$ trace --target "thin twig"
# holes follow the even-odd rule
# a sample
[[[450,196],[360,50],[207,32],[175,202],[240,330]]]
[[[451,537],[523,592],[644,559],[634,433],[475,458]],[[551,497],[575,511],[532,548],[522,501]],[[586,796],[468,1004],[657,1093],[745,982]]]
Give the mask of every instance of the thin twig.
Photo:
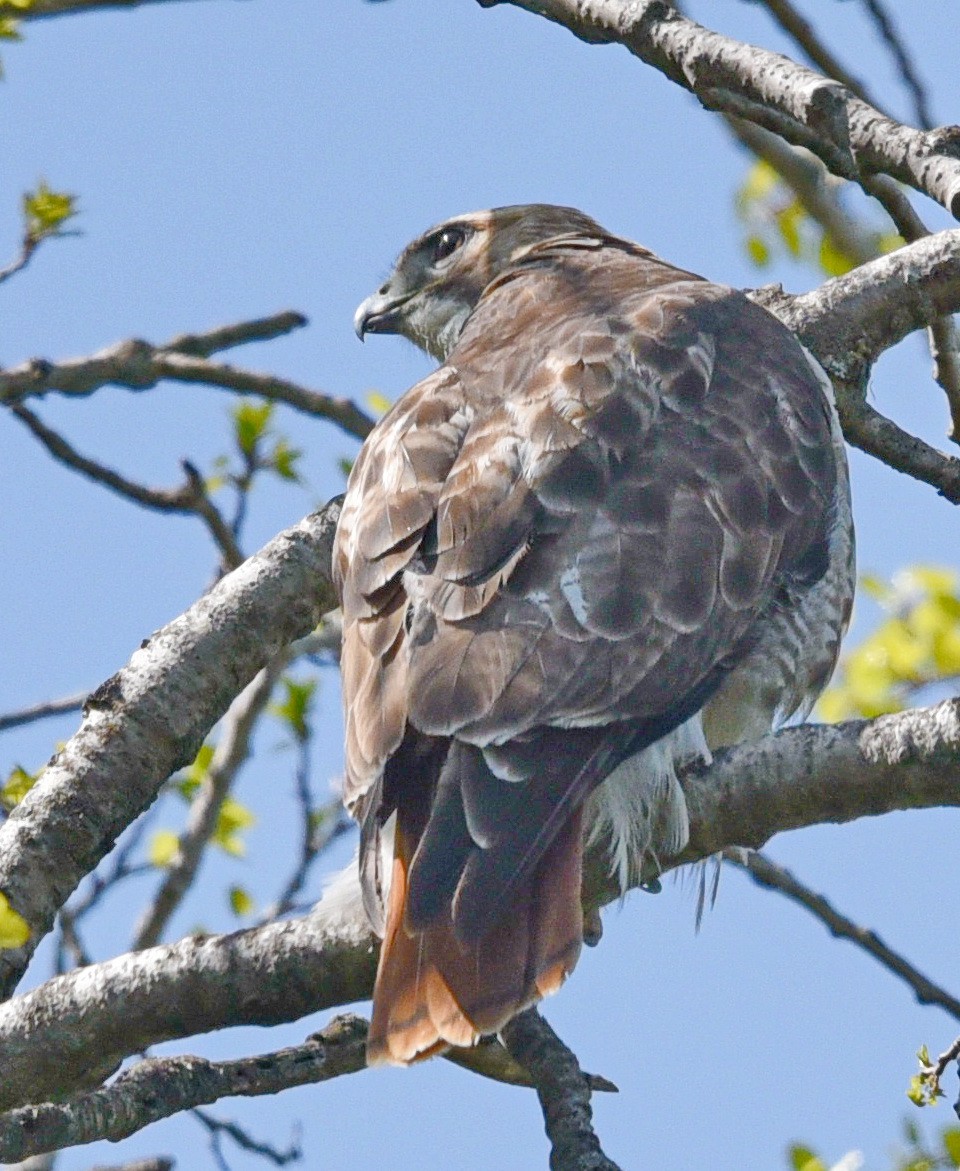
[[[960,1001],[931,980],[885,943],[876,932],[860,926],[841,913],[823,896],[813,891],[788,871],[757,850],[745,853],[726,849],[723,860],[748,874],[759,886],[780,892],[807,910],[823,923],[834,937],[849,940],[872,957],[911,988],[920,1004],[939,1006],[960,1021]]]
[[[572,1051],[566,1046],[536,1009],[531,1008],[510,1021],[502,1031],[502,1039],[512,1057],[530,1073],[543,1111],[546,1131],[551,1143],[550,1168],[554,1171],[619,1171],[617,1165],[605,1155],[593,1127],[589,1083]]]
[[[794,41],[809,61],[826,76],[834,78],[863,100],[879,109],[883,109],[870,95],[865,85],[847,70],[829,48],[817,35],[813,27],[788,0],[758,0],[776,22]]]
[[[64,437],[47,426],[28,408],[21,403],[10,406],[11,413],[21,421],[57,461],[124,498],[156,511],[199,516],[218,546],[225,568],[235,568],[245,559],[229,528],[210,499],[199,473],[187,460],[182,463],[186,476],[186,483],[175,489],[157,489],[133,481],[93,459],[78,452]]]
[[[28,235],[23,240],[20,251],[16,258],[0,270],[0,285],[28,266],[41,241]]]
[[[240,768],[249,755],[251,734],[258,718],[266,706],[277,680],[297,652],[287,646],[254,679],[233,703],[223,720],[220,738],[202,783],[191,805],[186,827],[178,840],[177,851],[165,874],[157,893],[146,910],[135,931],[132,947],[135,952],[155,945],[194,881],[205,849],[215,829],[220,811]]]
[[[114,852],[105,873],[93,872],[82,894],[63,907],[58,918],[61,933],[57,945],[55,972],[61,974],[70,969],[65,962],[64,951],[72,953],[74,967],[83,967],[92,962],[79,933],[79,924],[116,886],[127,879],[154,869],[149,864],[132,864],[130,860],[136,852],[155,811],[155,805],[136,821],[125,833],[120,845]]]
[[[325,641],[311,633],[285,647],[256,676],[231,705],[222,722],[220,738],[201,785],[192,803],[186,826],[178,841],[177,850],[154,899],[145,912],[135,932],[133,950],[141,950],[157,943],[170,920],[192,885],[205,849],[215,829],[219,813],[240,768],[249,755],[251,737],[257,721],[269,702],[274,687],[282,672],[300,656],[313,653]]]
[[[104,1087],[61,1101],[21,1107],[0,1116],[0,1161],[9,1162],[63,1147],[102,1140],[119,1141],[160,1119],[229,1096],[257,1096],[279,1093],[292,1087],[316,1083],[365,1069],[367,1022],[348,1013],[335,1019],[323,1030],[300,1045],[249,1058],[218,1062],[190,1056],[146,1059]]]
[[[221,1139],[226,1136],[242,1149],[263,1158],[277,1166],[284,1166],[292,1162],[299,1161],[303,1156],[302,1146],[298,1135],[287,1149],[281,1150],[268,1143],[254,1139],[236,1122],[216,1118],[208,1112],[199,1108],[191,1110],[191,1115],[202,1124],[210,1136],[211,1145],[218,1160],[225,1164],[221,1149]]]
[[[217,327],[201,333],[177,335],[164,345],[167,350],[200,357],[208,357],[214,353],[245,344],[268,341],[290,333],[309,324],[307,318],[302,313],[287,310],[265,317]]]
[[[53,392],[71,396],[87,396],[108,383],[136,391],[150,390],[163,380],[210,385],[242,395],[254,394],[269,400],[284,403],[307,415],[332,421],[353,437],[364,438],[373,426],[373,420],[350,400],[322,394],[281,378],[209,360],[209,354],[221,348],[275,337],[305,323],[302,315],[290,312],[224,327],[201,334],[180,335],[158,347],[140,339],[126,339],[90,356],[56,362],[36,358],[0,373],[0,401],[9,404]]]
[[[0,732],[42,719],[69,713],[81,710],[89,692],[81,692],[60,699],[42,702],[20,710],[0,715]]]
[[[864,7],[876,26],[879,34],[894,59],[904,84],[912,95],[916,120],[919,127],[929,129],[935,125],[929,106],[929,100],[925,87],[914,66],[910,55],[891,18],[878,0],[862,0]]]

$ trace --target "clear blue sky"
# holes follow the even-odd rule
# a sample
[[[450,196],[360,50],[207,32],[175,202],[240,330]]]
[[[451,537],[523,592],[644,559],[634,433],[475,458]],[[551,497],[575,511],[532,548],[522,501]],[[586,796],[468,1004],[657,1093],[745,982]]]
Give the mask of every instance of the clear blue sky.
[[[777,279],[797,291],[817,278],[793,263],[759,273],[748,264],[732,207],[746,164],[720,124],[685,94],[617,48],[588,48],[554,26],[508,7],[485,12],[469,0],[393,0],[389,3],[206,0],[29,24],[25,44],[2,47],[7,79],[0,89],[0,259],[16,252],[19,196],[40,178],[79,195],[81,237],[45,247],[28,270],[0,288],[0,364],[84,354],[132,334],[155,340],[289,307],[307,313],[311,326],[286,339],[237,351],[233,360],[362,401],[373,387],[392,398],[428,369],[426,360],[395,338],[356,343],[352,310],[382,280],[399,248],[426,226],[460,210],[533,200],[574,204],[681,265],[737,286]],[[910,1107],[904,1095],[919,1043],[942,1049],[958,1029],[942,1012],[920,1008],[893,978],[784,901],[729,873],[698,937],[692,891],[669,882],[659,898],[637,895],[606,914],[606,935],[546,1013],[586,1066],[613,1079],[622,1093],[595,1100],[605,1149],[625,1167],[782,1168],[785,1144],[801,1138],[834,1159],[856,1146],[880,1169]],[[14,420],[0,417],[3,575],[0,581],[0,711],[92,686],[116,670],[145,636],[186,607],[210,579],[211,551],[198,523],[146,514],[53,465]],[[532,1095],[483,1082],[439,1060],[410,1071],[377,1071],[270,1099],[220,1104],[259,1137],[283,1144],[300,1118],[309,1167],[545,1168],[541,1116]],[[955,860],[956,813],[923,813],[779,837],[769,852],[943,981],[955,980],[960,887]],[[153,485],[175,484],[183,455],[204,467],[228,445],[230,396],[210,389],[165,385],[142,395],[108,388],[81,402],[48,397],[38,409],[81,449]],[[956,563],[956,514],[930,491],[856,456],[853,463],[861,568],[888,574],[912,560]],[[290,790],[290,757],[272,751],[282,736],[268,727],[239,793],[260,815],[243,862],[212,859],[175,930],[232,928],[222,889],[239,881],[264,900],[274,891],[280,842],[297,840],[278,808]],[[330,426],[281,410],[277,422],[304,451],[309,490],[271,485],[255,498],[246,547],[251,550],[343,486],[335,461],[356,446]],[[928,77],[937,118],[958,121],[956,69],[960,8],[947,0],[904,2],[893,7]],[[913,338],[878,365],[872,391],[877,407],[940,444],[947,419],[920,342]],[[833,45],[901,113],[908,107],[856,4],[806,5],[833,27]],[[180,1118],[135,1136],[124,1155],[173,1153],[182,1169],[206,1166],[202,1131]],[[755,5],[720,0],[689,6],[707,24],[771,47],[786,47]],[[273,1031],[245,1029],[168,1048],[236,1056],[298,1041],[320,1018]],[[66,718],[2,738],[0,766],[38,766],[77,723]],[[316,771],[321,781],[338,773],[341,755],[336,677],[326,674]],[[62,1156],[65,1171],[121,1161],[118,1149],[104,1146]],[[94,938],[102,957],[126,946],[127,930]],[[136,901],[118,899],[115,922],[123,923]],[[264,1164],[231,1151],[236,1171]],[[945,1106],[929,1121],[950,1122]]]

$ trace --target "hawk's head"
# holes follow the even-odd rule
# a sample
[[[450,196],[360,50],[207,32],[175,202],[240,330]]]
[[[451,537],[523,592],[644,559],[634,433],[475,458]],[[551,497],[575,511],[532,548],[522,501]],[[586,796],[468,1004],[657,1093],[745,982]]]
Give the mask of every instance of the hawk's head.
[[[353,321],[360,339],[367,333],[393,333],[403,335],[442,362],[455,345],[465,323],[489,283],[523,257],[535,245],[561,238],[606,235],[596,222],[576,209],[543,204],[509,206],[458,216],[432,228],[410,244],[399,257],[388,280],[359,306]]]

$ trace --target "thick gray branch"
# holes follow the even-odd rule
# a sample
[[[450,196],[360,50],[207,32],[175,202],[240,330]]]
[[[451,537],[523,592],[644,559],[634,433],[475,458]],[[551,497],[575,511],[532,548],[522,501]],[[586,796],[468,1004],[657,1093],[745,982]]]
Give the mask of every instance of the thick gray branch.
[[[186,939],[172,945],[123,956],[61,976],[0,1007],[0,1110],[39,1101],[71,1087],[93,1085],[122,1058],[158,1042],[239,1024],[274,1024],[369,997],[375,971],[377,942],[364,923],[357,886],[353,900],[322,901],[311,916],[224,936]],[[776,832],[827,822],[842,822],[901,809],[960,805],[960,701],[948,701],[934,707],[835,726],[809,725],[723,752],[709,769],[684,779],[691,819],[691,844],[672,865],[700,860],[735,845],[760,846]],[[602,860],[593,857],[585,869],[585,900],[595,906],[617,897]]]
[[[146,640],[124,669],[92,693],[80,729],[48,765],[40,779],[0,829],[0,889],[31,926],[31,941],[21,949],[0,953],[0,988],[11,993],[37,943],[50,929],[57,912],[85,875],[89,874],[111,848],[119,833],[153,801],[166,777],[192,760],[210,727],[223,715],[233,698],[285,644],[307,633],[336,602],[329,578],[330,554],[339,507],[337,501],[281,534],[221,582],[186,613]]]
[[[924,133],[894,121],[840,85],[780,55],[718,34],[683,16],[662,0],[502,0],[550,19],[589,43],[618,43],[697,96],[708,106],[754,120],[796,144],[813,150],[834,173],[849,179],[880,171],[924,193],[960,218],[960,134],[954,127]],[[482,6],[491,7],[501,0],[479,0]]]
[[[95,1088],[125,1057],[159,1042],[241,1024],[273,1025],[368,997],[372,991],[378,944],[363,921],[358,900],[355,915],[331,921],[321,913],[224,936],[188,937],[174,944],[128,954],[57,977],[29,993],[0,1006],[0,1110],[45,1101],[76,1088]]]
[[[534,1007],[510,1021],[502,1031],[503,1041],[512,1056],[529,1071],[534,1083],[544,1116],[545,1128],[551,1143],[550,1171],[621,1171],[604,1153],[592,1125],[589,1081],[580,1068],[575,1056]]]
[[[820,360],[835,385],[839,415],[847,440],[896,469],[932,485],[949,500],[960,504],[960,462],[899,428],[865,401],[870,367],[879,355],[915,330],[926,327],[944,315],[960,310],[960,228],[933,234],[828,282],[802,296],[790,296],[777,289],[759,290],[754,296],[786,323]]]
[[[59,1102],[23,1107],[0,1116],[0,1158],[3,1162],[99,1140],[119,1141],[163,1118],[229,1096],[262,1096],[356,1072],[365,1068],[366,1021],[351,1015],[344,1015],[299,1046],[241,1059],[217,1062],[190,1056],[144,1060],[106,1087]]]
[[[788,298],[770,307],[790,326],[828,369],[848,377],[873,363],[880,354],[914,331],[926,327],[939,316],[960,310],[960,228],[939,232],[861,266],[842,276],[828,281],[807,294]]]

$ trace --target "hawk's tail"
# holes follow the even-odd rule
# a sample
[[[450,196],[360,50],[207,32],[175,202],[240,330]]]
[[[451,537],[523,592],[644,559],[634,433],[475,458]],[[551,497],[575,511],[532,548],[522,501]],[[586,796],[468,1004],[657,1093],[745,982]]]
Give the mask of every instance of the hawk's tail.
[[[502,914],[480,939],[463,945],[455,938],[451,908],[420,932],[411,932],[405,924],[409,869],[418,840],[398,822],[385,932],[374,992],[373,1014],[368,1041],[368,1063],[405,1064],[434,1055],[451,1046],[472,1046],[481,1035],[497,1032],[516,1014],[558,989],[577,962],[583,935],[581,900],[582,817],[579,808],[568,820],[536,866],[519,882]]]

